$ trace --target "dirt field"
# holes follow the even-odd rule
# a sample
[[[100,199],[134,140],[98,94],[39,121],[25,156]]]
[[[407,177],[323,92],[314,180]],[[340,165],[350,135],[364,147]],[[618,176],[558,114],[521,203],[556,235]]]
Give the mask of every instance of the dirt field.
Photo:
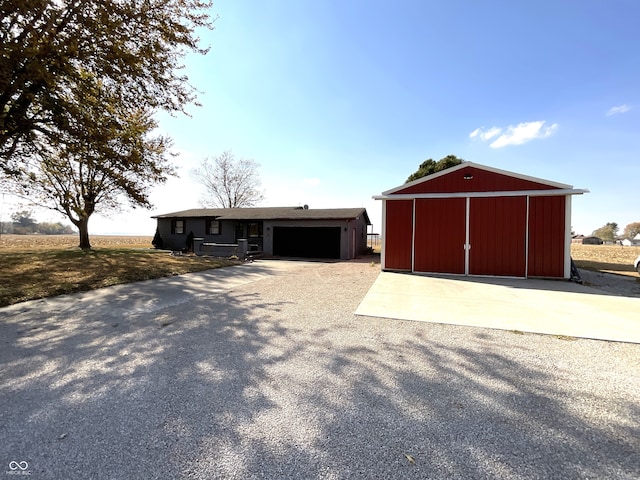
[[[77,235],[23,235],[3,234],[0,238],[0,251],[8,249],[20,250],[22,251],[26,250],[60,248],[67,248],[72,249],[77,247],[79,243],[79,239]],[[149,236],[117,236],[91,235],[90,240],[93,247],[122,248],[153,248],[151,242],[153,237]]]
[[[571,255],[578,267],[585,270],[637,277],[639,276],[633,267],[633,262],[640,254],[640,247],[636,246],[602,245],[592,245],[572,244],[571,249]]]

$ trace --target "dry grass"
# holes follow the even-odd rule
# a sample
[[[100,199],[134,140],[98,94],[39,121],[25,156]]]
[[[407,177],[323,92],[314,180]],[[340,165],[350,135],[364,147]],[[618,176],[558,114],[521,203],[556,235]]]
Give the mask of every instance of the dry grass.
[[[171,256],[168,252],[150,249],[151,237],[95,236],[91,238],[93,249],[85,252],[77,248],[78,240],[76,236],[2,235],[0,242],[0,306],[67,293],[91,290],[112,285],[221,267],[238,263],[230,260],[191,256]]]
[[[604,272],[636,277],[638,276],[633,267],[633,262],[640,254],[640,246],[623,247],[618,245],[592,245],[572,244],[571,249],[571,255],[578,267],[587,270]]]
[[[5,235],[0,238],[0,306],[67,293],[90,290],[112,285],[221,267],[236,263],[232,261],[203,257],[189,256],[173,257],[166,252],[151,249],[151,236],[95,236],[91,238],[93,250],[84,252],[77,248],[78,238],[73,235],[50,236],[40,235]],[[590,245],[572,244],[571,254],[578,267],[584,269],[637,277],[632,261],[640,254],[640,247],[626,247],[607,245]],[[379,251],[381,243],[374,248]]]
[[[4,252],[8,250],[17,251],[48,249],[58,249],[62,248],[75,249],[79,243],[79,239],[78,235],[21,235],[3,234],[0,238],[0,252]],[[152,248],[152,236],[133,236],[95,235],[90,238],[92,247],[107,248],[140,248],[145,249]]]

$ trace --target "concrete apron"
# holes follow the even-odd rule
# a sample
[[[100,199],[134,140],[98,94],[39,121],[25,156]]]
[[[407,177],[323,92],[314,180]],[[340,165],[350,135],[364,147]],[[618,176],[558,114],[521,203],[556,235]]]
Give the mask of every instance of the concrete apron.
[[[382,271],[356,311],[356,315],[439,323],[605,340],[640,343],[640,298],[614,296],[593,288],[566,281],[523,279],[452,277],[436,277],[386,272]]]

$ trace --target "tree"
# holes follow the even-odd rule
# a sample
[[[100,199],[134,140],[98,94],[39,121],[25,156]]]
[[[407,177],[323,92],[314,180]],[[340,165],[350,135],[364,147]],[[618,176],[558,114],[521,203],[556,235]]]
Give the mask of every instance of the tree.
[[[597,237],[606,242],[615,242],[618,230],[618,225],[614,222],[608,222],[607,224],[593,231],[592,235]]]
[[[33,211],[29,210],[20,210],[11,214],[12,223],[9,231],[15,234],[22,235],[37,234],[50,235],[67,234],[74,233],[74,230],[68,225],[64,225],[59,222],[38,222],[33,216]],[[4,226],[3,232],[7,229]]]
[[[29,210],[20,210],[12,213],[10,217],[12,221],[11,232],[19,235],[32,234],[36,232],[37,221],[33,217],[33,211]]]
[[[197,181],[205,187],[205,196],[202,200],[203,207],[213,206],[221,208],[234,208],[254,206],[264,198],[264,194],[260,189],[261,184],[258,172],[259,164],[251,159],[236,159],[230,151],[226,151],[217,157],[204,159],[200,167],[193,172]]]
[[[14,0],[0,0],[0,172],[17,177],[24,171],[24,164],[34,153],[35,144],[51,141],[60,142],[60,136],[83,140],[87,133],[74,122],[81,114],[78,109],[85,94],[92,89],[95,77],[112,87],[120,105],[134,106],[144,111],[166,110],[172,112],[184,112],[185,106],[195,101],[194,90],[186,77],[178,74],[182,59],[189,51],[206,53],[206,49],[199,48],[195,28],[213,28],[213,21],[207,13],[212,3],[206,0]]]
[[[436,162],[432,159],[428,159],[421,163],[417,171],[410,175],[406,181],[407,183],[452,167],[460,164],[464,162],[464,160],[459,158],[454,155],[448,155]]]
[[[632,239],[637,235],[640,233],[640,222],[632,222],[625,227],[624,231],[623,236],[628,239]]]
[[[37,221],[33,217],[33,211],[29,210],[21,210],[13,213],[10,217],[14,224],[14,227],[27,228],[31,228],[37,224]]]
[[[45,143],[34,142],[34,160],[23,166],[28,183],[13,177],[15,187],[21,195],[29,198],[38,205],[58,211],[64,215],[78,228],[80,249],[91,249],[88,226],[91,215],[98,211],[109,212],[118,209],[125,198],[134,207],[150,207],[149,194],[151,186],[165,181],[175,170],[165,157],[170,144],[169,138],[149,136],[157,125],[149,113],[136,107],[127,107],[121,103],[118,93],[94,79],[93,90],[86,89],[86,95],[78,105],[73,118],[68,118],[70,129],[64,132],[59,132]],[[74,133],[76,129],[88,129],[81,140]]]
[[[71,234],[75,233],[74,229],[69,225],[65,225],[60,222],[38,222],[35,227],[35,233],[46,235],[52,235]]]

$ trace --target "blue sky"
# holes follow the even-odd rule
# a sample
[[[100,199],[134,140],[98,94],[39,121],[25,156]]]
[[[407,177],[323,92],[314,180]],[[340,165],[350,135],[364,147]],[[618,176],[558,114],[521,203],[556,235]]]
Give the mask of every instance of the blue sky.
[[[640,145],[640,1],[457,1],[333,1],[284,0],[280,1],[217,0],[212,11],[219,16],[215,30],[202,33],[202,44],[212,46],[206,57],[191,55],[186,59],[184,72],[200,92],[201,107],[189,106],[190,117],[159,116],[161,130],[173,137],[180,177],[154,190],[152,211],[125,211],[109,218],[93,217],[89,226],[92,233],[154,234],[155,224],[149,216],[199,206],[200,188],[189,173],[205,157],[231,150],[236,156],[254,159],[261,164],[260,172],[266,196],[263,206],[309,205],[313,208],[367,207],[377,233],[381,224],[381,205],[370,197],[403,183],[423,160],[453,154],[472,162],[590,189],[590,194],[574,197],[572,225],[577,232],[586,234],[612,220],[622,228],[632,221],[639,221]]]

